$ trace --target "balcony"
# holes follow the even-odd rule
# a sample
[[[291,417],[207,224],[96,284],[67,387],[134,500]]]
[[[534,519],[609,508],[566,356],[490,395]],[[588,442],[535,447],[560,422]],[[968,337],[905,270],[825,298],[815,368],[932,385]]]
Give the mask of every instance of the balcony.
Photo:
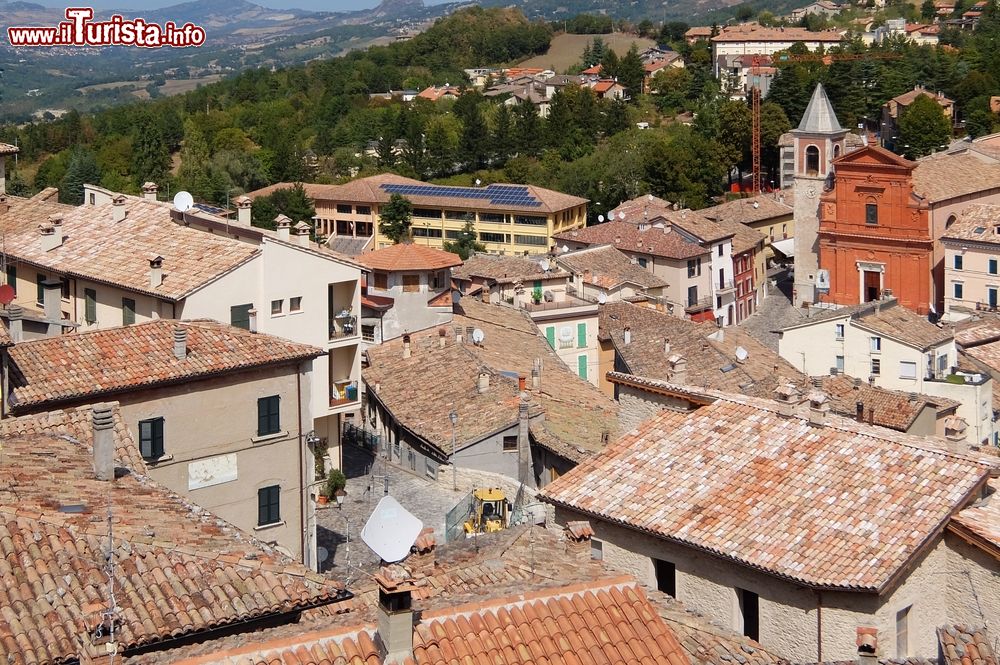
[[[358,325],[360,309],[355,303],[359,302],[358,281],[345,281],[328,285],[327,309],[328,313],[328,339],[332,341],[357,336],[360,332]]]
[[[684,312],[691,313],[697,313],[712,308],[712,296],[705,296],[698,299],[689,299]]]
[[[716,283],[716,294],[722,295],[731,292],[735,290],[735,285],[733,279],[719,279]]]
[[[358,381],[354,380],[343,380],[341,381],[335,381],[331,384],[330,399],[330,408],[354,404],[358,402],[360,398]]]
[[[334,308],[336,314],[329,319],[329,338],[331,341],[356,336],[359,332],[357,325],[357,315],[346,308]]]

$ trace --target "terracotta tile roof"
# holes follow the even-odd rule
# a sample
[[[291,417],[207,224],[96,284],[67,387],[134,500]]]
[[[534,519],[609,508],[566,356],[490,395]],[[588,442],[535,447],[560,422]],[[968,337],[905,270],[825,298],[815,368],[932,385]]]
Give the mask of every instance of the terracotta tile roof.
[[[650,220],[671,211],[673,207],[672,203],[661,198],[649,194],[624,201],[608,213],[609,221],[614,219],[631,220],[635,223],[640,219]],[[621,214],[625,214],[625,218],[620,218]]]
[[[369,294],[362,294],[361,299],[362,306],[368,308],[378,310],[386,310],[392,308],[394,305],[394,298],[383,296],[367,295]]]
[[[521,256],[508,255],[474,254],[467,259],[464,264],[452,271],[453,278],[463,280],[471,280],[475,278],[483,278],[502,284],[531,281],[549,276],[560,276],[568,277],[568,273],[561,271],[544,271],[537,260]]]
[[[409,243],[399,243],[361,255],[356,260],[368,269],[392,272],[403,271],[438,270],[462,265],[462,259],[456,254],[426,246]]]
[[[833,30],[814,32],[801,28],[792,27],[782,28],[769,28],[750,23],[723,27],[717,36],[711,38],[711,42],[762,42],[766,41],[783,42],[795,41],[808,42],[840,42],[843,38],[840,32]]]
[[[884,589],[950,517],[988,478],[990,469],[967,458],[924,448],[922,439],[895,433],[886,438],[876,431],[828,414],[828,424],[820,428],[797,416],[781,417],[774,402],[733,396],[687,413],[664,411],[542,489],[540,496],[553,503],[639,530],[784,578],[814,587],[876,591]]]
[[[998,340],[964,349],[965,354],[983,363],[992,369],[1000,371],[1000,340]]]
[[[942,656],[943,665],[997,665],[999,661],[989,638],[985,627],[974,627],[966,625],[950,625],[939,627],[937,632]]]
[[[9,351],[14,365],[11,377],[14,409],[20,409],[137,389],[278,363],[287,363],[317,357],[324,353],[321,349],[207,320],[183,321],[160,319],[136,325],[70,334],[18,343]],[[187,332],[187,357],[179,361],[174,354],[174,331],[177,327]]]
[[[864,421],[899,431],[906,432],[925,408],[937,409],[954,409],[960,406],[960,402],[946,398],[889,390],[872,386],[858,379],[842,375],[822,377],[821,382],[821,389],[828,396],[831,410],[836,413],[849,418],[856,418],[858,401],[863,404],[863,415]]]
[[[718,225],[729,232],[733,235],[731,252],[734,257],[744,253],[757,250],[762,250],[765,236],[762,232],[749,227],[739,222],[730,220],[715,220]]]
[[[1000,318],[993,316],[984,315],[985,318],[978,320],[974,319],[958,324],[955,330],[955,338],[957,343],[966,348],[993,341],[1000,340]]]
[[[15,154],[20,151],[19,147],[9,144],[4,143],[0,143],[0,155],[4,155]]]
[[[942,235],[942,240],[965,240],[994,245],[1000,245],[1000,234],[997,230],[1000,226],[1000,206],[988,204],[975,204],[963,209],[958,218]]]
[[[954,101],[946,97],[942,94],[918,86],[913,89],[905,92],[895,97],[890,100],[902,106],[907,106],[914,102],[918,96],[924,95],[934,100],[943,105],[945,104],[954,103]],[[919,25],[909,24],[906,28],[907,32],[924,27]]]
[[[35,434],[4,438],[3,463],[0,472],[0,574],[0,605],[17,610],[0,614],[0,657],[11,663],[59,663],[77,660],[87,634],[97,626],[107,602],[107,580],[104,567],[110,509],[116,556],[116,600],[121,622],[116,631],[120,650],[314,606],[327,605],[345,596],[342,587],[288,560],[270,548],[137,473],[119,468],[115,482],[95,480],[92,467],[92,438],[79,440],[72,429],[61,434]]]
[[[662,228],[651,226],[642,231],[637,224],[624,221],[613,221],[557,234],[552,237],[558,241],[571,241],[590,245],[601,244],[611,245],[625,252],[642,253],[676,259],[685,259],[705,255],[710,251],[698,243],[688,239],[681,234]]]
[[[576,274],[584,275],[584,282],[606,289],[613,289],[627,283],[646,289],[666,287],[668,283],[647,270],[632,262],[630,258],[612,246],[596,246],[558,256],[556,261]]]
[[[37,235],[37,227],[42,224],[47,223],[50,215],[63,215],[73,210],[73,206],[59,203],[47,195],[47,191],[44,191],[28,199],[7,194],[6,199],[8,206],[6,213],[0,213],[0,229],[5,234],[9,234],[21,229],[32,229]]]
[[[961,511],[952,518],[951,527],[961,532],[969,533],[993,549],[1000,556],[1000,481],[994,480],[989,483],[991,493],[988,497]]]
[[[954,333],[950,327],[939,327],[929,322],[926,316],[922,316],[900,305],[894,299],[881,304],[877,311],[873,308],[865,308],[852,315],[852,324],[863,329],[892,338],[919,349],[924,350],[953,339]]]
[[[735,199],[712,207],[702,209],[697,212],[708,218],[718,222],[732,221],[747,224],[792,215],[794,202],[793,190],[789,189],[776,193],[761,194],[753,197]]]
[[[985,156],[978,152],[968,152],[955,154],[936,154],[918,160],[912,174],[913,191],[931,203],[935,203],[976,193],[1000,188],[1000,161]]]
[[[668,357],[675,354],[685,358],[687,365],[685,385],[770,397],[781,376],[805,386],[807,378],[776,353],[738,327],[724,328],[720,340],[720,329],[712,323],[699,323],[662,313],[653,309],[627,303],[607,303],[600,310],[600,339],[610,340],[631,374],[669,381],[673,375]],[[627,346],[624,342],[624,326],[630,327],[631,341]],[[748,353],[742,362],[736,352],[740,347]],[[671,349],[669,354],[664,352],[664,343],[669,338]]]
[[[609,221],[625,221],[636,225],[646,223],[651,224],[662,223],[679,227],[702,242],[713,242],[732,235],[732,231],[717,224],[702,214],[702,211],[693,211],[689,209],[676,209],[667,201],[651,195],[647,195],[623,202],[609,213]]]
[[[345,256],[357,257],[363,253],[368,247],[372,240],[372,237],[352,237],[331,235],[326,241],[326,247]]]
[[[261,249],[248,243],[212,234],[176,223],[170,219],[170,204],[150,202],[137,197],[126,197],[126,220],[116,224],[112,218],[113,204],[73,207],[62,213],[63,245],[49,251],[42,251],[37,225],[24,225],[6,234],[4,247],[9,259],[26,262],[59,272],[77,276],[170,300],[179,300],[216,278],[258,255]],[[149,255],[163,256],[163,283],[158,287],[150,287]]]
[[[531,185],[511,185],[495,184],[496,187],[513,186],[526,187],[529,194],[543,205],[539,207],[529,207],[506,204],[494,204],[487,198],[475,198],[435,195],[405,195],[417,207],[431,206],[462,210],[499,210],[533,212],[557,212],[587,203],[586,199]],[[381,186],[386,185],[416,185],[433,188],[440,187],[442,192],[447,188],[390,173],[384,173],[351,181],[342,185],[328,185],[303,183],[306,194],[315,201],[339,201],[366,204],[387,203],[391,195]],[[267,195],[278,189],[293,187],[295,183],[279,183],[247,194],[252,198]],[[475,188],[462,188],[471,192]]]

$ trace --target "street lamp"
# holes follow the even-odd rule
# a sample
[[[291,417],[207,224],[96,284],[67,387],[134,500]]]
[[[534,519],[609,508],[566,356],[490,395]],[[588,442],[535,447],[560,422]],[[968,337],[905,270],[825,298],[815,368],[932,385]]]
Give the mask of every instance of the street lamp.
[[[449,414],[449,419],[451,423],[451,440],[452,445],[451,450],[451,463],[453,474],[453,490],[457,492],[457,472],[455,462],[455,455],[456,439],[455,430],[458,420],[458,415],[456,410],[452,409]]]

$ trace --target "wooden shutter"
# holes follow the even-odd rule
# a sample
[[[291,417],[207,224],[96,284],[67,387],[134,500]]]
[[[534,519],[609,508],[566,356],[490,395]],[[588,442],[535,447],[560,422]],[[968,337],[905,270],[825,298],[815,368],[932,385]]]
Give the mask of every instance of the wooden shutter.
[[[578,348],[584,348],[587,346],[587,342],[586,338],[587,334],[587,330],[586,323],[578,323],[577,328]]]

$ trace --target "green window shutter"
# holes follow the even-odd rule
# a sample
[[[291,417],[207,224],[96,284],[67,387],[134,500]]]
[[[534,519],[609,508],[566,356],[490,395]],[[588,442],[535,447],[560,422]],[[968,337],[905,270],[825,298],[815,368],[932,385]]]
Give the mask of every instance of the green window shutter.
[[[36,274],[36,300],[39,304],[44,302],[44,290],[43,283],[45,280],[45,275],[41,274]]]
[[[122,300],[122,307],[123,325],[126,326],[131,325],[135,323],[135,303],[134,299],[124,298]]]
[[[280,430],[280,397],[276,395],[258,399],[258,423],[257,436],[263,436],[278,433]]]
[[[587,355],[579,355],[578,358],[578,373],[581,378],[586,380],[588,378],[587,373],[587,366],[588,362]]]
[[[586,323],[578,323],[577,327],[578,347],[580,348],[584,348],[587,346],[587,342],[586,338],[587,334],[587,328]]]
[[[92,289],[85,289],[85,319],[86,323],[91,324],[96,322],[96,291]]]
[[[546,329],[546,338],[550,347],[555,348],[555,328],[552,326],[548,326]]]

